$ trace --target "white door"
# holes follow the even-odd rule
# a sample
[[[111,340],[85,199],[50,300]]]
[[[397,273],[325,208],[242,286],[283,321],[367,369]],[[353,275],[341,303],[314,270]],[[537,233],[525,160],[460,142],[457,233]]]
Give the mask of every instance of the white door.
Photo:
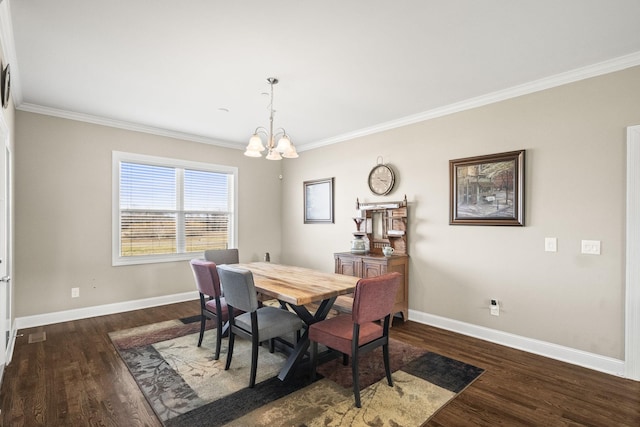
[[[640,256],[640,125],[627,127],[627,174],[626,247],[626,304],[625,315],[626,319],[625,344],[625,376],[640,382],[640,264],[638,260]]]
[[[5,364],[9,362],[10,356],[6,351],[10,346],[10,340],[12,336],[12,327],[11,323],[12,313],[12,288],[10,279],[11,267],[11,232],[10,201],[11,153],[9,149],[9,140],[8,129],[3,119],[0,119],[0,375]]]

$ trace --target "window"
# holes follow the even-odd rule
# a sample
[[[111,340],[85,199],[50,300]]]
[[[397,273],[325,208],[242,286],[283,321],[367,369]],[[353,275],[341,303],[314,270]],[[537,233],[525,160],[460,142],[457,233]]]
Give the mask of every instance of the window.
[[[237,168],[120,152],[113,152],[113,265],[122,265],[183,260],[194,258],[207,249],[221,249],[234,247],[237,233],[236,226],[235,191],[237,180]]]

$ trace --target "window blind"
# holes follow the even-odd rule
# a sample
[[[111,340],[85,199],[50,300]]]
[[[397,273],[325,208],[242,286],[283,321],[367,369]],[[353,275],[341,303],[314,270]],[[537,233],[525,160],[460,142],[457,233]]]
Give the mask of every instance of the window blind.
[[[129,162],[121,162],[119,184],[120,242],[120,257],[131,257],[196,252],[200,252],[206,249],[227,248],[229,244],[232,213],[232,174]]]

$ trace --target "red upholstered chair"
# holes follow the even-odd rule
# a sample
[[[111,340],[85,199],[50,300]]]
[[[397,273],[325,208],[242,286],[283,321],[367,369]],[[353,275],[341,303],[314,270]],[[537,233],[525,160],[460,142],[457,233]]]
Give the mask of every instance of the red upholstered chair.
[[[199,292],[201,309],[201,325],[198,343],[199,348],[202,342],[207,318],[216,321],[217,334],[216,341],[215,360],[219,359],[222,336],[226,334],[228,327],[228,308],[224,297],[222,296],[220,282],[215,262],[198,259],[193,259],[190,263]],[[236,315],[243,312],[236,311]]]
[[[358,356],[382,345],[384,365],[389,386],[393,386],[389,362],[388,336],[391,313],[401,278],[401,273],[394,272],[372,278],[359,279],[354,294],[352,313],[341,315],[312,324],[309,329],[311,368],[311,378],[314,380],[317,362],[317,347],[319,343],[324,345],[343,354],[346,363],[347,357],[351,356],[353,383],[353,389],[356,406],[361,407],[358,364]],[[381,325],[375,322],[384,319]]]

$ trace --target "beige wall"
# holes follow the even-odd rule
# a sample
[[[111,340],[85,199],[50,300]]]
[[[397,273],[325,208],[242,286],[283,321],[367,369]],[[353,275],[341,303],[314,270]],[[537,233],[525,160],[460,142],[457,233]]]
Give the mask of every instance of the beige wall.
[[[625,127],[640,123],[640,67],[631,69],[303,153],[298,160],[275,163],[243,157],[240,151],[22,112],[16,114],[15,184],[16,188],[15,314],[25,316],[170,294],[194,290],[187,263],[111,267],[111,150],[118,150],[231,165],[239,167],[240,221],[239,245],[243,261],[258,260],[266,250],[272,253],[272,260],[333,271],[333,252],[349,250],[355,201],[401,200],[406,193],[410,204],[410,309],[620,359],[624,353],[624,291]],[[526,227],[469,227],[448,225],[448,159],[527,149]],[[302,181],[335,176],[335,225],[303,225]],[[380,155],[397,170],[397,188],[387,197],[371,197],[365,179]],[[580,255],[580,239],[602,240],[602,256]],[[558,253],[544,253],[544,237],[558,237]],[[500,317],[489,316],[489,298],[497,298],[503,304]],[[70,299],[70,287],[81,287],[81,298]],[[282,166],[283,180],[277,179]]]
[[[259,260],[267,250],[275,261],[280,259],[281,233],[279,220],[281,215],[280,164],[247,158],[240,151],[202,144],[18,111],[16,118],[15,182],[16,190],[15,281],[15,314],[19,317],[192,291],[195,285],[187,262],[181,262],[111,267],[111,208],[112,150],[123,151],[234,166],[239,168],[239,246],[242,261]],[[80,298],[70,299],[72,287],[80,287]]]
[[[624,356],[625,127],[640,124],[640,66],[629,70],[594,78],[456,114],[302,153],[297,161],[283,163],[283,258],[291,263],[333,271],[333,252],[348,251],[355,226],[352,220],[356,197],[361,201],[400,200],[406,195],[409,201],[410,309],[623,360]],[[526,148],[526,227],[449,226],[448,160],[453,159],[509,151]],[[303,225],[302,181],[335,176],[335,225]],[[397,170],[398,182],[394,191],[386,197],[372,197],[365,180],[380,155]],[[598,256],[580,254],[581,239],[602,240],[602,254]],[[544,237],[558,237],[558,253],[544,253]],[[489,315],[489,300],[494,297],[501,302],[501,316]]]

